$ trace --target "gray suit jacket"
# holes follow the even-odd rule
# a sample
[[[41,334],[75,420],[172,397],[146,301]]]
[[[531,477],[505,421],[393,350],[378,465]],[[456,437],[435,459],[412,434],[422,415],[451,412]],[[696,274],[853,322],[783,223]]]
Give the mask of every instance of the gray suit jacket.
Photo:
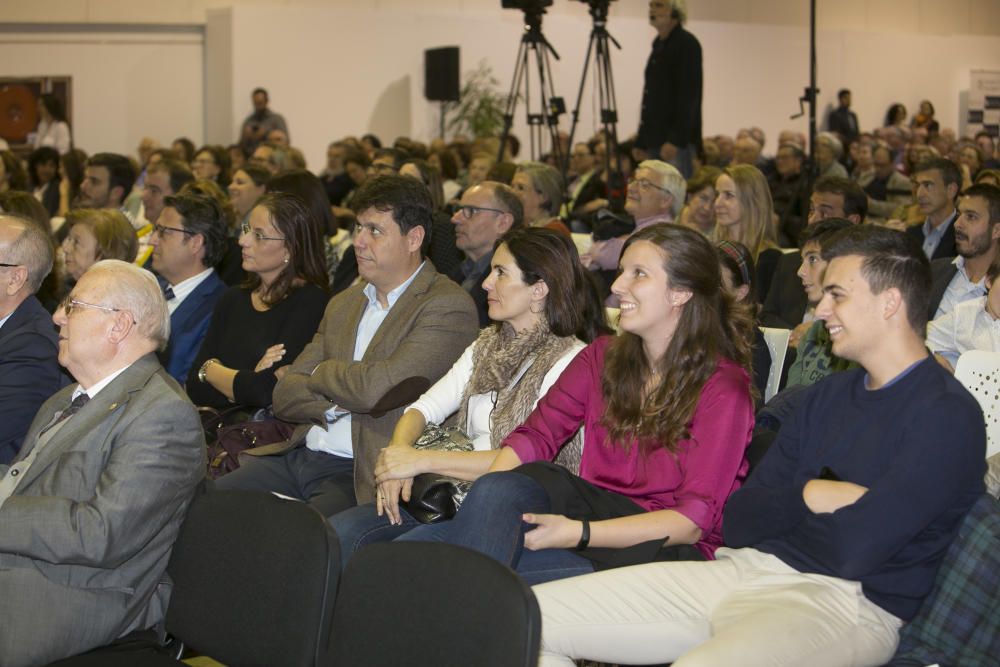
[[[0,666],[13,667],[42,664],[110,642],[133,630],[149,627],[161,621],[169,588],[164,583],[165,568],[186,508],[205,469],[204,442],[197,411],[151,353],[136,361],[69,420],[46,443],[0,511]],[[43,404],[30,428],[19,456],[23,458],[37,445],[39,433],[70,401],[75,385],[69,385]]]
[[[386,446],[405,407],[444,374],[478,335],[478,319],[475,306],[469,294],[453,281],[438,273],[429,260],[405,292],[401,295],[375,334],[361,361],[353,361],[357,328],[368,301],[361,285],[355,285],[334,297],[328,305],[318,332],[278,383],[273,394],[273,409],[280,418],[300,424],[288,442],[252,450],[256,454],[279,453],[304,444],[306,433],[312,425],[325,425],[324,414],[333,404],[350,411],[355,467],[355,490],[359,504],[374,501],[374,466],[379,450]]]

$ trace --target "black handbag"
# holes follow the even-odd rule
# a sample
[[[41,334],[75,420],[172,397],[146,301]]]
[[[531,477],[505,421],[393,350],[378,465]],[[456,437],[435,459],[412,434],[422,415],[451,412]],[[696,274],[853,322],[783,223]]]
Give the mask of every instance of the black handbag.
[[[410,500],[400,503],[414,519],[422,523],[429,524],[452,519],[456,514],[473,483],[437,473],[423,473],[414,477],[411,489]],[[457,451],[467,452],[473,450],[473,443],[458,427],[444,427],[428,424],[421,435],[414,444],[414,448],[420,450]]]

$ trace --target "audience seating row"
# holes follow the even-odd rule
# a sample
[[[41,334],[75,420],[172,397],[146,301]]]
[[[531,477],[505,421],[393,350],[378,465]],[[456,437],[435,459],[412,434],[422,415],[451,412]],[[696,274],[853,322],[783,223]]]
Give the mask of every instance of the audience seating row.
[[[311,506],[262,492],[216,491],[195,496],[167,568],[174,586],[165,626],[173,641],[165,648],[153,641],[122,641],[84,655],[53,663],[48,667],[164,667],[178,664],[182,653],[194,651],[232,667],[300,667],[352,665],[387,667],[408,664],[418,665],[502,667],[532,666],[537,664],[541,621],[535,596],[514,572],[481,554],[442,543],[385,543],[372,545],[356,553],[341,576],[339,540],[326,520]]]

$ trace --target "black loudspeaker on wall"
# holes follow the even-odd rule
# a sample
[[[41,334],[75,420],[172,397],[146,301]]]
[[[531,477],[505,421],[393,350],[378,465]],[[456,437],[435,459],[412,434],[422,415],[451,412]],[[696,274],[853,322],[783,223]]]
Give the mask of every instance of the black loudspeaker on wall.
[[[459,79],[459,47],[453,46],[425,50],[425,89],[424,94],[426,99],[432,101],[458,101],[460,88]]]

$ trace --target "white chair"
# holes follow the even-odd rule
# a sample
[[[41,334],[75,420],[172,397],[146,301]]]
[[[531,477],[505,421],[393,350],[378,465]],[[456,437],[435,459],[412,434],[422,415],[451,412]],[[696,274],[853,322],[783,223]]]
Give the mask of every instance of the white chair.
[[[787,351],[791,330],[787,329],[760,327],[770,354],[771,362],[764,398],[765,404],[778,392]]]
[[[955,376],[978,401],[985,416],[987,437],[987,457],[1000,452],[1000,353],[974,350],[962,353],[955,368]]]
[[[616,333],[620,333],[619,322],[620,312],[619,308],[606,307],[606,318],[609,325],[614,329]]]

